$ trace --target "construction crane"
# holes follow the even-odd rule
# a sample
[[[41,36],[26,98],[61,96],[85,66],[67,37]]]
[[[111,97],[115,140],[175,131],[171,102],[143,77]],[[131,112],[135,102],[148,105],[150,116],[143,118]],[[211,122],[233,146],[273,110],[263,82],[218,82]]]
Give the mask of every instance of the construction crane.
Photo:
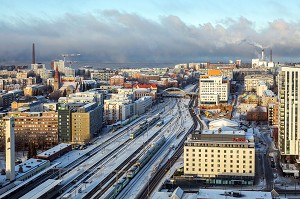
[[[64,62],[66,57],[80,56],[80,54],[62,54],[63,58],[64,56]]]
[[[69,57],[80,56],[80,54],[62,54],[62,55],[64,58],[64,62],[66,63],[66,57]],[[71,67],[73,63],[76,63],[78,61],[74,61],[68,60],[70,61],[67,61],[68,64],[69,62],[69,67]]]

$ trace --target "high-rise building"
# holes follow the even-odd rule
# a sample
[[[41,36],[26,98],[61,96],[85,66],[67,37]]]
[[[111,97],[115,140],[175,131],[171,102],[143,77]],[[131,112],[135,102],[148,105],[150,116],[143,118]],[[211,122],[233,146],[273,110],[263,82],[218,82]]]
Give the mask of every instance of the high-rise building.
[[[299,126],[300,118],[300,110],[299,105],[300,93],[299,89],[300,85],[300,66],[293,67],[281,67],[279,71],[278,77],[279,95],[279,122],[278,143],[281,154],[282,159],[291,162],[295,161],[300,163],[300,146],[299,148],[300,140],[300,130]]]
[[[218,105],[221,102],[227,102],[228,100],[230,86],[229,85],[229,80],[224,78],[221,76],[215,76],[201,75],[199,81],[199,104],[214,104]]]

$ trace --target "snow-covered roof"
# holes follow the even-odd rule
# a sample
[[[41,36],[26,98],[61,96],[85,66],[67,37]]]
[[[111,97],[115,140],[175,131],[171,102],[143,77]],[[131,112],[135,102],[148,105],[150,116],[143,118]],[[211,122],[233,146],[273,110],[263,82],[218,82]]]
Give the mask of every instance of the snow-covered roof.
[[[179,187],[177,187],[172,194],[171,199],[181,199],[183,194],[183,190]]]
[[[71,144],[62,143],[52,148],[37,155],[39,157],[43,156],[44,157],[48,157],[56,153],[61,150],[66,148],[70,146]]]
[[[237,127],[239,126],[237,122],[224,118],[220,118],[222,119],[215,120],[210,122],[209,124],[209,128],[212,129],[217,129],[215,128],[225,126],[228,127]]]
[[[208,199],[214,198],[221,199],[225,198],[228,199],[240,198],[251,199],[255,199],[259,198],[264,199],[272,199],[272,197],[271,192],[250,191],[229,190],[226,190],[206,189],[200,189],[198,193],[198,194],[197,198]]]
[[[245,135],[245,131],[243,130],[226,131],[210,130],[203,130],[201,134],[217,134],[230,135],[234,135],[232,134],[239,135]]]

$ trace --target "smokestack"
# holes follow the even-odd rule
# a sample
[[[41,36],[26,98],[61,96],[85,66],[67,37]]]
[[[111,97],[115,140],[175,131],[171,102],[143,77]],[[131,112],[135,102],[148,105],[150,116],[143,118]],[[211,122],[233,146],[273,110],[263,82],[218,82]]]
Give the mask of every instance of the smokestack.
[[[264,49],[262,49],[262,61],[264,61]]]
[[[270,62],[272,62],[272,49],[270,49]]]
[[[35,45],[33,42],[32,49],[32,64],[35,64]]]

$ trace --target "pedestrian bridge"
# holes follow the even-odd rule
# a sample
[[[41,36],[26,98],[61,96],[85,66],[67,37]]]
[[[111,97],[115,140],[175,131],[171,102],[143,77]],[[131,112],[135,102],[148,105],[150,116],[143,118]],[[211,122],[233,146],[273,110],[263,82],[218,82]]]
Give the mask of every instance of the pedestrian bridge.
[[[181,89],[174,87],[170,87],[172,88],[168,88],[164,90],[163,89],[162,96],[163,97],[171,97],[180,98],[189,97],[193,97],[199,95],[195,92],[187,92]]]

